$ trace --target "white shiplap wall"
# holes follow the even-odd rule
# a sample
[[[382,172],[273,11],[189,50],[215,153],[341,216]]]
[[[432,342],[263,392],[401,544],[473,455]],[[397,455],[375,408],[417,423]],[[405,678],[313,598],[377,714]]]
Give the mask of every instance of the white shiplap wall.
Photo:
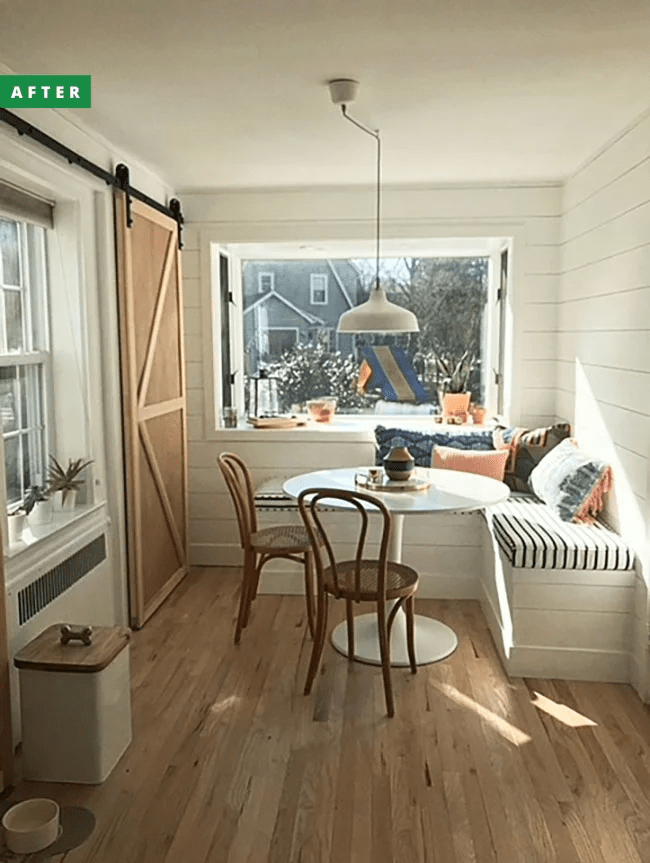
[[[639,580],[635,605],[635,646],[631,679],[642,695],[647,695],[647,605],[650,450],[650,113],[618,135],[569,178],[564,189],[561,256],[562,273],[558,306],[558,391],[557,414],[570,418],[583,448],[593,452],[614,465],[616,487],[609,513],[628,541],[638,550],[644,574]]]
[[[223,449],[232,449],[246,458],[258,483],[274,475],[297,473],[327,465],[358,465],[372,461],[371,437],[310,442],[306,436],[273,437],[266,432],[215,435],[210,418],[215,415],[205,385],[214,372],[208,360],[212,346],[211,321],[206,312],[210,291],[206,245],[213,242],[221,244],[372,237],[372,197],[367,189],[305,189],[301,190],[236,191],[182,196],[187,225],[183,262],[184,270],[188,372],[191,560],[195,564],[225,565],[239,559],[234,515],[216,466],[216,457]],[[470,186],[385,190],[383,234],[395,237],[514,237],[512,264],[513,347],[512,421],[535,425],[553,420],[556,410],[556,305],[558,290],[561,186],[551,184],[535,186]],[[423,531],[419,520],[406,527],[404,557],[430,573],[428,596],[477,596],[480,561],[478,531],[466,531],[467,521],[450,519],[431,533],[429,523]]]

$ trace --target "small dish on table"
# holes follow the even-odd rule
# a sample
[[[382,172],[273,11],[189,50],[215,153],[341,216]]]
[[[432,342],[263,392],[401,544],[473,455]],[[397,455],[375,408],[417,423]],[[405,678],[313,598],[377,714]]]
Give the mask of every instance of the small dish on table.
[[[369,491],[392,492],[410,492],[423,490],[429,487],[430,483],[429,479],[413,473],[408,480],[391,480],[383,471],[377,479],[368,472],[372,469],[366,468],[361,468],[355,475],[355,485]]]

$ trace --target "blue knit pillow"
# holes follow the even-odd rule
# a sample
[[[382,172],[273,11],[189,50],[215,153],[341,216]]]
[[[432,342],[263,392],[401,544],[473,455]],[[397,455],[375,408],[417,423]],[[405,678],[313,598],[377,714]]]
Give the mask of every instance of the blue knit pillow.
[[[437,445],[453,447],[464,450],[493,450],[492,434],[490,430],[463,432],[444,430],[433,432],[421,432],[404,429],[392,428],[387,428],[380,425],[375,428],[375,434],[377,449],[376,464],[381,465],[392,446],[393,437],[401,437],[413,457],[416,465],[424,467],[431,467],[433,447]]]

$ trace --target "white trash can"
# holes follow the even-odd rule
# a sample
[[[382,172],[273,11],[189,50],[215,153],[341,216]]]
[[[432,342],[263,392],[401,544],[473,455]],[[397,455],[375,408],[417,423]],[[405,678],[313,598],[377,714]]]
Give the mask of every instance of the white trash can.
[[[92,629],[91,644],[87,645],[78,640],[61,641],[62,623],[48,628],[16,654],[13,662],[19,670],[24,778],[29,780],[97,784],[105,780],[131,742],[131,714],[129,656],[129,630],[118,627],[96,627]]]

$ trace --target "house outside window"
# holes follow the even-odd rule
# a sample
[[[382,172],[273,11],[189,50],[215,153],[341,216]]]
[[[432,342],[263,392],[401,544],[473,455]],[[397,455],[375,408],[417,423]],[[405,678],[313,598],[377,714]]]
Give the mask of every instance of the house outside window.
[[[310,299],[312,305],[327,305],[328,285],[327,275],[321,274],[310,274]]]
[[[298,328],[290,328],[270,327],[267,329],[268,349],[268,354],[270,359],[277,360],[281,360],[282,356],[290,351],[298,344]]]
[[[258,293],[261,294],[267,293],[273,291],[274,287],[274,273],[263,272],[258,274]]]
[[[436,364],[436,355],[458,360],[467,351],[476,358],[468,385],[474,403],[488,406],[490,413],[498,408],[494,387],[495,351],[501,337],[496,283],[498,271],[489,255],[381,259],[380,281],[391,300],[412,310],[419,320],[420,332],[404,334],[354,334],[336,333],[340,315],[367,299],[375,278],[375,259],[358,258],[317,260],[244,259],[240,262],[243,316],[243,357],[236,360],[248,375],[257,375],[262,367],[279,379],[281,410],[290,410],[292,405],[327,394],[337,397],[337,413],[396,414],[400,406],[375,376],[365,390],[358,387],[361,365],[369,350],[378,346],[396,348],[406,356],[409,372],[416,376],[427,397],[416,404],[404,401],[405,413],[433,414],[439,412],[440,375]],[[273,274],[274,292],[261,297],[257,291],[261,274]],[[305,276],[309,275],[310,295],[305,297]],[[330,275],[313,272],[326,266]],[[326,303],[311,303],[326,298]]]
[[[47,310],[48,306],[46,270],[46,236],[43,228],[23,222],[1,218],[0,223],[0,409],[4,442],[7,501],[9,506],[19,503],[32,485],[45,485],[47,470],[47,440],[48,434],[47,397],[50,368]]]

